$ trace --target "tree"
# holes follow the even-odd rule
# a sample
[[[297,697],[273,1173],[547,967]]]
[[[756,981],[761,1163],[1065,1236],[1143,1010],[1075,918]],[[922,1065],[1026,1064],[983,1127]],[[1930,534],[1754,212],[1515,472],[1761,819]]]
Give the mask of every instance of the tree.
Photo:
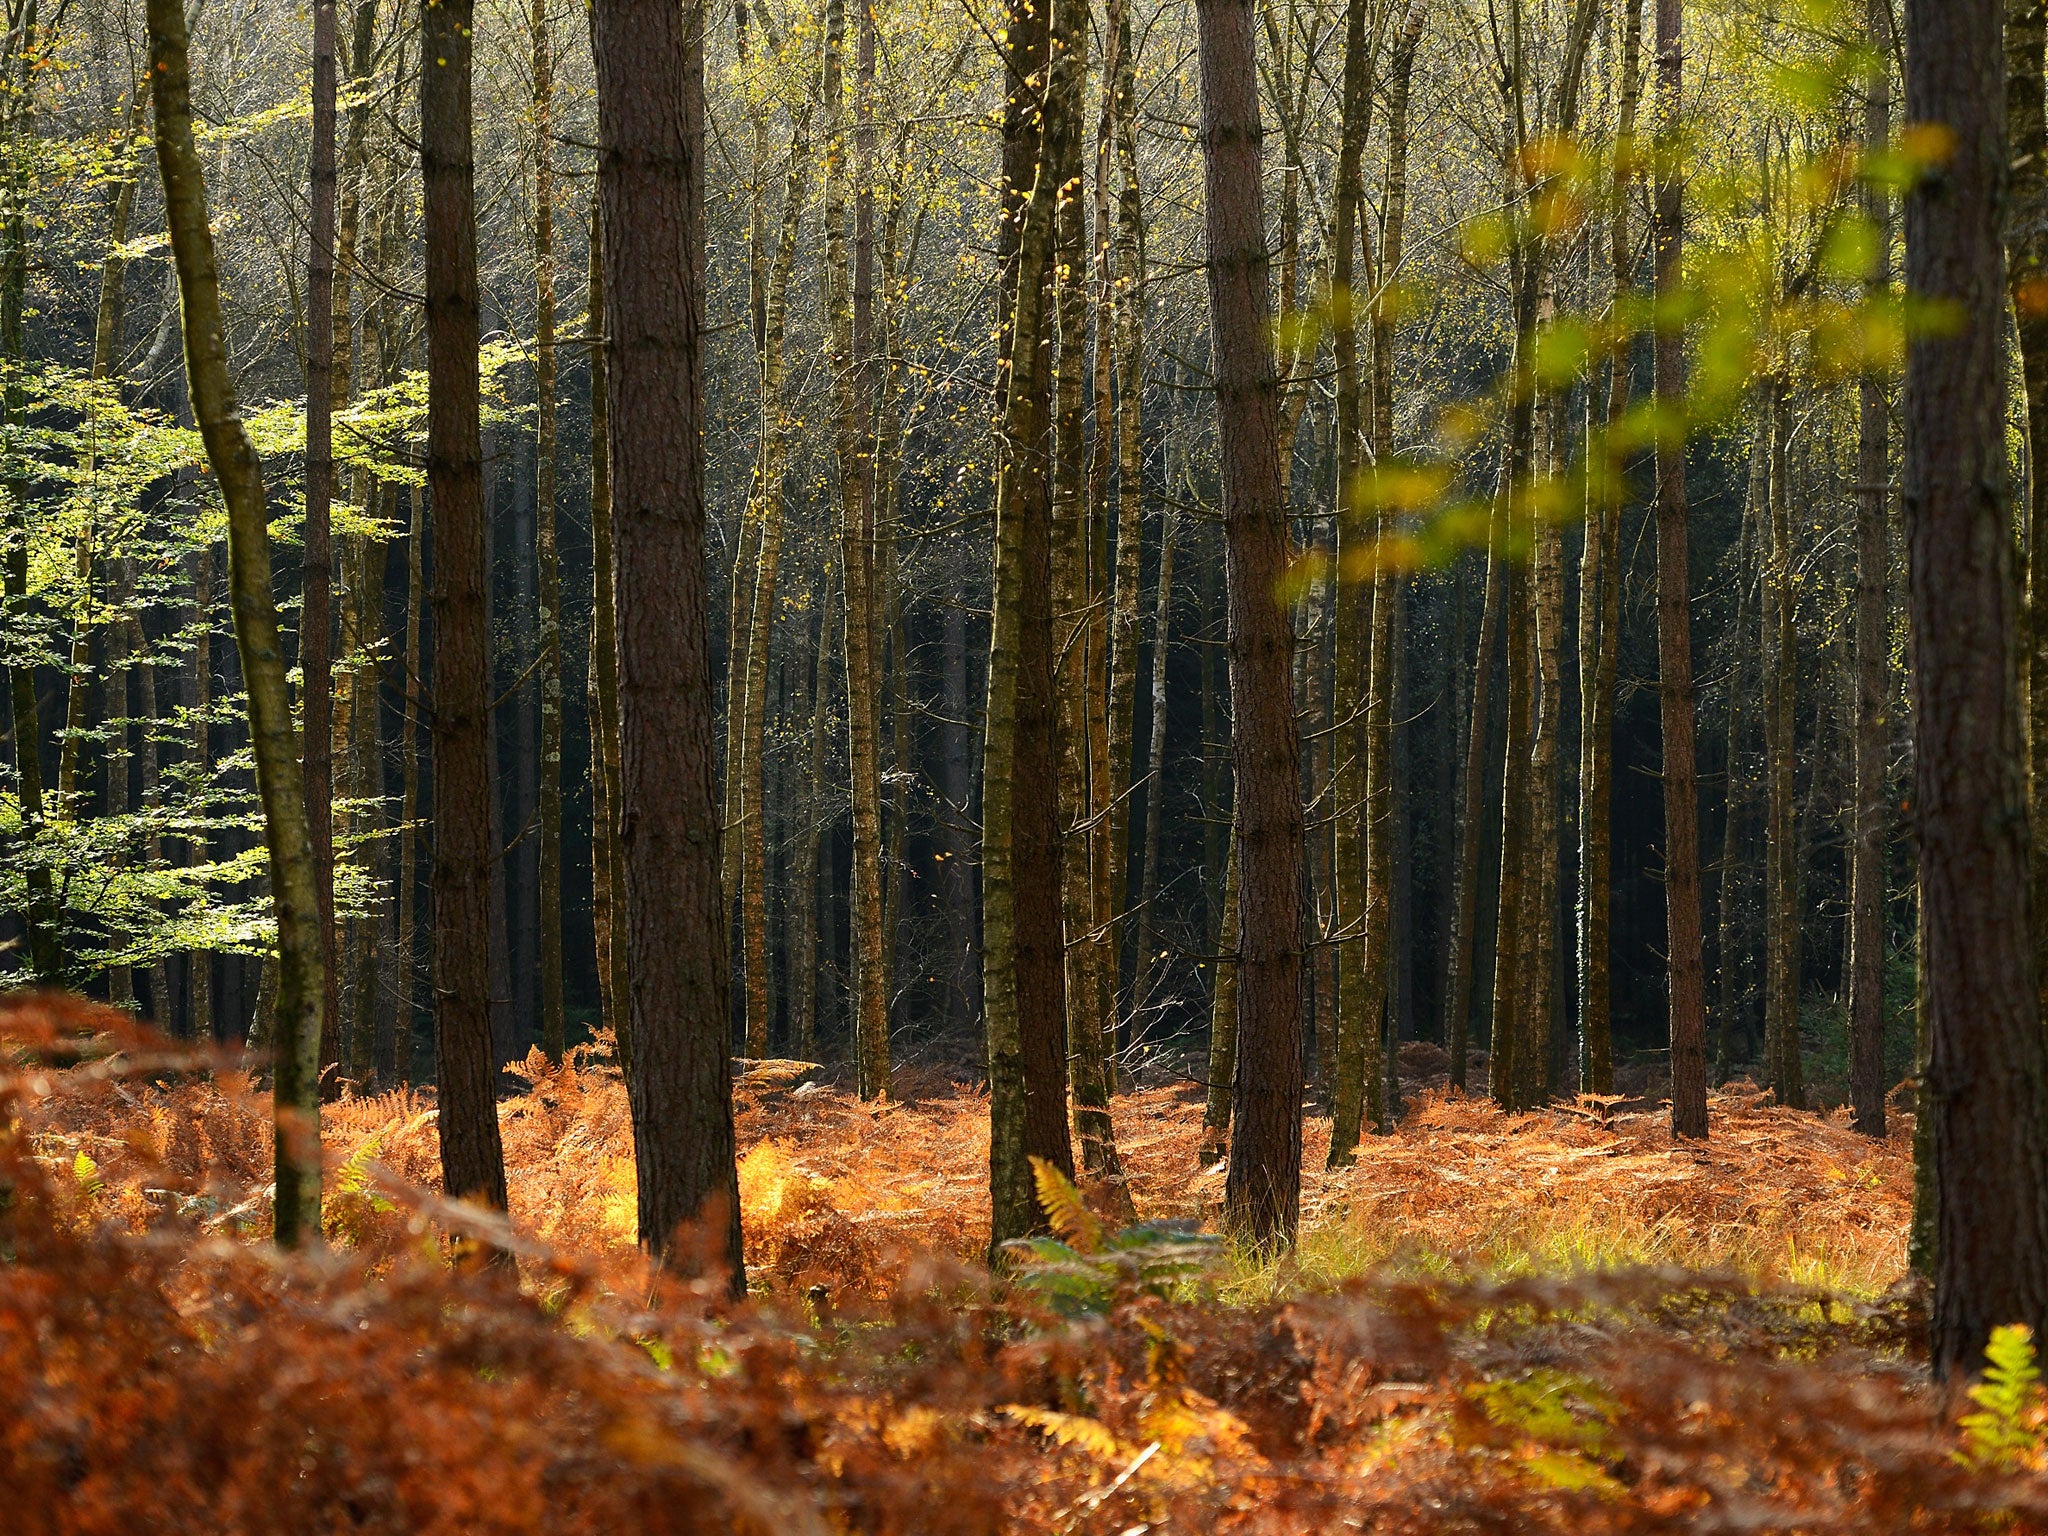
[[[334,912],[332,602],[331,504],[335,474],[332,429],[334,349],[333,308],[335,278],[337,37],[335,0],[313,0],[313,82],[305,371],[306,389],[305,517],[301,569],[299,660],[304,717],[304,770],[322,925],[324,1002],[321,1059],[323,1067],[340,1060],[339,976]]]
[[[156,145],[183,319],[188,388],[208,457],[228,508],[232,608],[245,681],[279,937],[280,964],[273,1084],[276,1160],[274,1231],[281,1247],[317,1242],[320,1231],[318,1056],[324,995],[322,928],[303,772],[297,753],[272,576],[262,467],[240,416],[224,343],[219,282],[200,158],[192,127],[187,27],[181,0],[149,0],[147,8]]]
[[[991,638],[983,764],[983,987],[990,1077],[992,1254],[1005,1242],[1043,1228],[1047,1219],[1036,1199],[1030,1159],[1039,1158],[1071,1177],[1074,1164],[1067,1119],[1067,1047],[1050,548],[1052,384],[1049,288],[1056,232],[1057,146],[1040,113],[1051,32],[1041,6],[1022,0],[1008,13],[1002,223],[998,231],[1008,322],[999,343],[1000,469],[997,488]]]
[[[1664,873],[1673,1132],[1678,1136],[1707,1136],[1704,984],[1699,896],[1698,822],[1684,432],[1671,418],[1683,414],[1684,379],[1683,330],[1675,315],[1681,284],[1684,182],[1678,152],[1681,110],[1683,0],[1656,0],[1656,72],[1660,138],[1654,204],[1654,268],[1656,293],[1666,315],[1654,337],[1654,392],[1665,419],[1656,438],[1657,609],[1665,846]]]
[[[591,752],[593,925],[602,1018],[614,1033],[622,1066],[631,1071],[631,1041],[627,977],[628,938],[625,923],[625,878],[619,824],[621,793],[618,656],[614,604],[613,540],[609,456],[609,400],[604,349],[606,314],[600,197],[593,195],[589,221],[589,260],[586,338],[589,359],[590,505],[593,575],[588,684]]]
[[[538,820],[540,1007],[543,1044],[551,1060],[560,1061],[565,1045],[561,892],[563,701],[560,636],[561,574],[556,528],[557,435],[555,296],[553,213],[554,51],[546,0],[533,0],[529,26],[532,41],[534,177],[533,253],[535,274],[536,528],[539,597],[538,678],[540,713]]]
[[[704,98],[702,12],[654,0],[598,0],[592,12],[608,328],[606,350],[621,747],[620,826],[623,847],[633,1068],[628,1080],[633,1115],[640,1241],[671,1264],[688,1257],[673,1241],[685,1222],[702,1221],[734,1295],[745,1291],[730,1082],[728,937],[719,863],[720,835],[709,638],[703,439]]]
[[[2048,1052],[2041,1031],[2031,927],[2022,715],[2016,682],[2018,630],[2005,429],[2004,255],[1999,220],[2006,161],[2001,7],[1993,0],[1938,5],[1916,0],[1906,8],[1906,121],[1939,126],[1938,148],[1906,199],[1906,290],[1948,318],[1909,339],[1904,390],[1904,491],[1916,714],[1916,791],[1928,1045],[1923,1091],[1936,1185],[1936,1258],[1929,1355],[1937,1377],[1978,1368],[1991,1328],[2013,1322],[2048,1325]]]
[[[435,666],[432,685],[435,834],[433,842],[434,984],[443,1182],[448,1193],[503,1208],[507,1200],[502,1145],[495,1107],[498,1070],[490,1029],[491,873],[496,853],[489,810],[490,643],[481,466],[476,232],[471,111],[472,6],[469,0],[441,0],[423,11],[419,149],[423,174],[428,382],[427,470],[433,517]],[[309,755],[324,737],[308,722]]]
[[[1884,1000],[1888,720],[1891,695],[1888,620],[1889,402],[1884,380],[1873,370],[1860,380],[1856,501],[1855,710],[1850,915],[1849,998],[1852,1096],[1856,1128],[1877,1139],[1885,1136]],[[1873,0],[1868,9],[1870,39],[1880,58],[1867,83],[1863,135],[1866,153],[1876,153],[1890,138],[1890,89],[1887,53],[1891,35],[1890,0]],[[1865,283],[1866,302],[1888,298],[1890,287],[1890,199],[1886,189],[1873,180],[1866,190],[1865,215],[1879,233],[1878,254]]]
[[[1581,748],[1579,957],[1582,1091],[1613,1092],[1611,928],[1613,741],[1614,691],[1620,645],[1620,526],[1625,492],[1624,463],[1612,458],[1597,466],[1581,571],[1579,659],[1582,703]],[[1622,26],[1615,128],[1616,151],[1607,207],[1613,305],[1619,308],[1633,287],[1634,252],[1629,223],[1630,169],[1640,93],[1641,0],[1627,0]],[[1605,421],[1611,439],[1627,414],[1631,390],[1629,359],[1625,345],[1609,358]]]
[[[1290,557],[1282,479],[1261,173],[1261,130],[1253,10],[1249,0],[1197,0],[1207,262],[1218,436],[1221,449],[1239,883],[1238,1023],[1225,1220],[1256,1244],[1291,1243],[1299,1217],[1303,1043],[1300,1003],[1302,962],[1301,889],[1304,837],[1291,671],[1294,640],[1291,613],[1275,598]]]

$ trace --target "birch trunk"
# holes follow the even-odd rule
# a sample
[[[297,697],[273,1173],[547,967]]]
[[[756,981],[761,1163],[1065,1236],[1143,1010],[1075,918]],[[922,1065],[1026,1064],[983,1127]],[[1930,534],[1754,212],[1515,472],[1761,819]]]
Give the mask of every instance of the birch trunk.
[[[199,154],[192,130],[186,23],[180,0],[149,0],[146,17],[150,41],[157,154],[184,319],[189,395],[228,512],[232,608],[249,702],[250,726],[279,932],[280,965],[275,1050],[276,1195],[274,1231],[280,1246],[292,1247],[320,1240],[318,1049],[323,996],[322,943],[313,850],[272,582],[261,466],[240,419],[224,345],[219,286]]]

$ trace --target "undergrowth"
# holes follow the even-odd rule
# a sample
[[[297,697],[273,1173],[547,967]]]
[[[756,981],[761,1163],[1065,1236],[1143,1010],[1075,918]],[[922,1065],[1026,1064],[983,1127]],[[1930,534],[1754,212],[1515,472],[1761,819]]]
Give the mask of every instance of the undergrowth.
[[[0,1007],[10,1061],[0,1087],[0,1498],[18,1531],[795,1532],[1927,1530],[2048,1529],[2043,1396],[2031,1337],[2001,1333],[1986,1380],[1966,1394],[1926,1383],[1915,1297],[1891,1286],[1900,1271],[1909,1126],[1882,1147],[1742,1094],[1716,1100],[1715,1141],[1675,1153],[1650,1118],[1577,1111],[1506,1117],[1460,1098],[1429,1097],[1346,1172],[1309,1177],[1303,1250],[1287,1271],[1230,1261],[1201,1230],[1220,1176],[1194,1171],[1196,1107],[1165,1091],[1120,1100],[1117,1120],[1145,1229],[1116,1229],[1070,1187],[1044,1185],[1058,1228],[1002,1282],[963,1260],[985,1241],[985,1102],[968,1095],[869,1107],[775,1069],[750,1074],[738,1091],[752,1297],[744,1304],[650,1268],[630,1244],[631,1144],[618,1079],[596,1050],[553,1070],[530,1061],[527,1091],[501,1105],[514,1200],[509,1221],[434,1198],[433,1104],[417,1094],[346,1100],[329,1113],[330,1247],[290,1258],[267,1247],[267,1101],[228,1061],[201,1062],[90,1004],[20,998]],[[517,1274],[450,1263],[450,1230],[483,1236],[516,1256]]]

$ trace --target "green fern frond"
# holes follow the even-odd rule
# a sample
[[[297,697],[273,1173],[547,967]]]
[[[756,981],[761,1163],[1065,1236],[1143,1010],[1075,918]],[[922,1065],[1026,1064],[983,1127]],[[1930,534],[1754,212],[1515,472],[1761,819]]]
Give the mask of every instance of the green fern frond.
[[[1965,1443],[1957,1456],[1964,1464],[1980,1468],[2011,1467],[2039,1455],[2043,1448],[2044,1426],[2029,1419],[2042,1400],[2041,1377],[2031,1328],[2020,1323],[1994,1329],[1986,1349],[1987,1364],[1984,1379],[1968,1389],[1968,1396],[1978,1409],[1959,1420]]]

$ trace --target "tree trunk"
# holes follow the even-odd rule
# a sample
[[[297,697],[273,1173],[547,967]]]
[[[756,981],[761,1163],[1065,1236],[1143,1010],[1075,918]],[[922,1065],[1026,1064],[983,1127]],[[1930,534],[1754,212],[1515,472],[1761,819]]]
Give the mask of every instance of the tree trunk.
[[[1626,494],[1626,454],[1609,446],[1598,482],[1597,521],[1587,532],[1588,567],[1581,585],[1581,636],[1587,635],[1589,609],[1597,626],[1590,666],[1581,640],[1582,739],[1580,891],[1580,947],[1581,1091],[1604,1094],[1613,1093],[1610,936],[1614,689],[1620,645],[1620,522]],[[1629,192],[1635,173],[1617,158],[1607,210],[1614,304],[1619,309],[1633,289],[1635,251],[1629,231]],[[1627,0],[1623,22],[1616,132],[1618,142],[1631,142],[1636,132],[1640,79],[1641,0]],[[1632,368],[1625,345],[1610,358],[1605,428],[1611,443],[1629,409]]]
[[[1204,1168],[1220,1162],[1227,1155],[1238,1039],[1239,869],[1234,830],[1223,883],[1223,912],[1217,952],[1214,958],[1205,1109],[1198,1161]]]
[[[1366,0],[1348,0],[1340,146],[1335,196],[1331,280],[1335,301],[1334,327],[1336,468],[1339,502],[1332,708],[1333,760],[1330,812],[1335,821],[1333,856],[1337,1008],[1333,1061],[1324,1067],[1333,1119],[1328,1164],[1341,1167],[1353,1160],[1368,1095],[1379,1079],[1372,1059],[1378,1024],[1367,1012],[1365,921],[1369,894],[1365,731],[1372,596],[1367,569],[1351,569],[1370,557],[1373,533],[1353,491],[1363,454],[1366,406],[1358,346],[1359,277],[1355,251],[1362,190],[1361,161],[1371,100],[1371,59]]]
[[[1730,632],[1733,638],[1727,684],[1728,703],[1725,720],[1722,846],[1717,882],[1718,1040],[1716,1077],[1724,1082],[1732,1072],[1737,1026],[1746,1023],[1747,993],[1739,984],[1745,958],[1741,953],[1740,916],[1745,870],[1741,855],[1742,827],[1749,791],[1742,772],[1744,706],[1747,683],[1743,665],[1747,655],[1748,599],[1751,587],[1751,553],[1768,518],[1771,406],[1768,397],[1760,395],[1756,420],[1751,431],[1752,452],[1744,508],[1732,562],[1736,597]]]
[[[1135,50],[1127,0],[1109,0],[1106,15],[1101,119],[1096,160],[1096,205],[1099,294],[1097,305],[1096,453],[1102,488],[1096,499],[1105,523],[1112,442],[1116,469],[1115,566],[1108,623],[1106,752],[1109,766],[1106,844],[1109,867],[1108,979],[1111,1010],[1125,993],[1118,973],[1124,956],[1137,672],[1141,639],[1139,618],[1144,500],[1144,448],[1142,430],[1144,299],[1146,258],[1142,195],[1135,148]],[[1112,237],[1109,206],[1113,156],[1121,177],[1116,196],[1116,229]],[[1142,948],[1135,957],[1134,972],[1144,967]]]
[[[1672,1127],[1676,1136],[1707,1136],[1704,993],[1699,895],[1697,804],[1684,435],[1669,430],[1659,436],[1656,449],[1657,581],[1660,709],[1666,845],[1664,873],[1672,1087]],[[1683,227],[1683,180],[1675,156],[1660,161],[1655,192],[1655,282],[1659,302],[1667,307],[1678,303]],[[1674,143],[1680,130],[1683,0],[1656,0],[1659,136]],[[1673,325],[1656,332],[1654,358],[1655,390],[1661,410],[1677,417],[1684,413],[1683,332]]]
[[[214,574],[213,554],[210,544],[202,546],[193,557],[193,612],[190,661],[187,680],[190,739],[188,807],[191,828],[186,839],[186,861],[189,868],[202,869],[210,862],[211,854],[205,827],[211,766],[209,745],[211,702],[211,620]],[[187,954],[186,1035],[196,1042],[212,1041],[211,952],[199,948]]]
[[[825,748],[829,711],[829,651],[839,593],[829,559],[822,577],[809,683],[810,746],[806,768],[803,821],[798,829],[797,860],[790,882],[794,922],[789,967],[791,1051],[798,1059],[814,1060],[819,1047],[816,1034],[817,1004],[818,873],[825,781]]]
[[[417,867],[419,838],[414,824],[419,812],[419,751],[418,724],[422,703],[417,681],[421,674],[421,617],[424,594],[425,495],[419,487],[408,489],[407,590],[404,652],[408,669],[401,728],[401,791],[396,953],[396,1000],[392,1077],[399,1086],[413,1082],[413,1049],[417,1010],[416,981],[418,972],[416,928]]]
[[[96,381],[116,381],[114,363],[124,311],[126,262],[122,249],[127,239],[139,177],[125,173],[116,189],[110,214],[107,252],[101,262],[101,282],[95,321],[92,378]],[[106,679],[109,740],[106,746],[106,815],[117,820],[129,812],[128,622],[124,614],[109,625],[107,633]],[[132,969],[124,964],[108,968],[109,997],[117,1007],[133,1008],[135,1000]],[[111,575],[112,596],[117,613],[132,602],[132,574],[126,561],[117,560]],[[138,135],[148,86],[147,80],[138,83],[127,113],[127,137],[132,142]],[[84,725],[83,683],[74,669],[73,698],[67,712],[77,729]],[[89,533],[79,550],[82,589],[89,584],[92,565]],[[65,743],[75,762],[80,736],[68,733]],[[73,664],[89,660],[89,646],[83,657],[75,640]],[[117,852],[115,857],[125,864],[125,854]]]
[[[4,419],[10,432],[26,427],[26,390],[22,381],[27,361],[23,326],[29,255],[24,191],[16,174],[6,180],[6,207],[0,219],[0,350],[12,366],[4,396]],[[23,845],[33,850],[45,826],[41,733],[33,663],[9,667],[10,705]],[[42,986],[59,986],[65,979],[61,916],[48,865],[30,861],[25,880],[27,903],[22,915],[31,981]],[[9,471],[6,558],[0,576],[12,632],[25,633],[30,609],[26,475],[19,461]],[[8,81],[9,89],[22,91],[21,104],[9,107],[10,118],[27,114],[26,95],[32,77],[26,51],[33,43],[34,23],[32,17],[12,37],[22,82]],[[160,1019],[168,1012],[159,1004]]]
[[[488,616],[480,415],[475,201],[471,114],[472,0],[446,0],[422,12],[421,120],[429,402],[427,465],[434,520],[434,972],[440,1136],[444,1187],[449,1195],[505,1206],[505,1169],[495,1104],[498,1069],[491,1029],[491,872],[496,852],[491,830],[490,717],[491,647]],[[325,737],[308,724],[308,753]]]
[[[551,1061],[560,1061],[565,1047],[561,894],[563,703],[560,636],[561,572],[556,533],[557,391],[553,231],[554,178],[552,165],[554,52],[546,0],[533,0],[530,22],[534,150],[535,380],[537,411],[536,492],[536,558],[538,569],[538,685],[540,716],[538,807],[538,955],[542,1045]]]
[[[1496,497],[1489,525],[1486,567],[1481,592],[1481,612],[1470,694],[1470,722],[1462,776],[1455,921],[1450,972],[1446,992],[1446,1037],[1452,1085],[1462,1090],[1467,1086],[1469,1034],[1473,981],[1479,958],[1476,936],[1481,846],[1483,840],[1484,786],[1489,731],[1491,683],[1505,583],[1505,491]]]
[[[853,811],[854,1048],[857,1090],[863,1098],[887,1098],[889,1088],[888,993],[883,891],[880,761],[880,660],[878,646],[871,363],[872,265],[871,113],[873,40],[865,24],[857,46],[855,165],[847,174],[843,62],[845,19],[843,0],[828,0],[823,91],[828,114],[825,207],[828,348],[836,403],[836,451],[846,623],[849,766]],[[846,205],[849,178],[856,196],[850,253]]]
[[[2031,945],[2023,742],[2016,676],[2016,619],[2007,477],[2003,263],[1998,221],[2006,158],[2000,6],[1987,0],[1936,7],[1920,0],[1907,9],[1905,120],[1946,127],[1953,147],[1938,176],[1919,179],[1906,201],[1907,292],[1953,308],[1955,328],[1909,345],[1905,384],[1905,478],[1916,717],[1916,807],[1923,900],[1921,932],[1929,1035],[1922,1113],[1929,1115],[1937,1229],[1930,1351],[1936,1378],[1978,1370],[1990,1329],[2008,1323],[2048,1326],[2048,1080]]]
[[[322,935],[322,975],[326,993],[322,1009],[321,1070],[341,1060],[338,960],[334,910],[332,699],[332,584],[331,505],[335,472],[332,443],[334,359],[333,300],[335,269],[337,172],[336,115],[337,80],[335,0],[313,0],[313,81],[305,367],[307,395],[299,659],[303,708],[304,776]]]
[[[786,398],[784,358],[788,292],[806,197],[809,105],[806,100],[792,109],[793,135],[785,179],[781,222],[766,281],[760,359],[762,428],[753,514],[757,545],[743,656],[734,656],[728,708],[741,711],[740,765],[740,817],[742,930],[745,936],[747,1054],[757,1059],[767,1056],[773,1004],[769,970],[764,766],[770,654],[783,516],[783,493],[791,422]]]
[[[1804,1107],[1798,1026],[1800,917],[1797,901],[1798,858],[1794,774],[1796,652],[1787,453],[1789,394],[1784,378],[1766,380],[1769,483],[1762,642],[1766,736],[1766,1046],[1770,1084],[1780,1105]]]
[[[1056,310],[1051,545],[1053,653],[1057,659],[1058,769],[1068,1057],[1072,1068],[1075,1127],[1087,1176],[1123,1187],[1110,1118],[1104,1033],[1113,1023],[1102,1012],[1104,948],[1099,941],[1095,846],[1108,832],[1095,818],[1091,647],[1096,641],[1089,567],[1089,509],[1083,480],[1087,457],[1084,391],[1088,359],[1085,218],[1082,196],[1082,112],[1090,24],[1087,0],[1060,0],[1054,7],[1049,74],[1045,98],[1041,178],[1050,170],[1056,188],[1053,231]]]
[[[593,573],[589,676],[592,801],[593,914],[603,1021],[613,1030],[621,1067],[631,1075],[631,1045],[623,842],[619,832],[622,801],[619,672],[614,595],[614,564],[607,373],[603,349],[606,333],[606,304],[600,199],[594,192],[589,217],[589,293],[586,329],[590,371],[591,467],[590,511]]]
[[[1855,713],[1850,901],[1849,1016],[1851,1092],[1856,1130],[1880,1140],[1885,1136],[1884,994],[1887,811],[1886,780],[1891,695],[1888,620],[1889,403],[1884,379],[1872,371],[1860,380],[1856,521]],[[1868,13],[1872,45],[1881,61],[1868,82],[1863,134],[1866,153],[1876,153],[1890,139],[1889,48],[1891,20],[1889,0],[1872,0]],[[1890,294],[1890,198],[1885,188],[1872,183],[1866,193],[1866,215],[1879,232],[1878,257],[1864,284],[1867,303],[1883,300]],[[2036,42],[2033,73],[2035,113],[2041,112],[2041,46]],[[2028,379],[2029,433],[2035,420],[2032,378]],[[2034,896],[2036,913],[2048,909],[2048,891]],[[2043,935],[2037,927],[2034,952],[2040,954]],[[2048,137],[2035,142],[2048,152]]]
[[[671,1244],[682,1222],[703,1221],[736,1297],[745,1290],[730,1083],[728,929],[719,880],[719,835],[705,540],[703,397],[705,147],[703,41],[698,15],[658,0],[599,0],[593,11],[608,312],[609,445],[616,534],[615,569],[622,745],[621,824],[624,852],[634,1066],[630,1078],[642,1243],[675,1263],[691,1250]]]
[[[1303,1048],[1301,1008],[1301,878],[1304,836],[1291,675],[1292,617],[1275,597],[1290,560],[1282,481],[1261,174],[1261,129],[1253,13],[1249,0],[1197,0],[1197,15],[1209,289],[1228,595],[1236,827],[1240,848],[1239,910],[1238,1061],[1233,1077],[1232,1137],[1225,1206],[1227,1225],[1255,1245],[1291,1245],[1299,1217]]]
[[[1365,764],[1367,899],[1362,947],[1365,972],[1364,1026],[1376,1042],[1383,1018],[1391,1016],[1395,822],[1393,736],[1399,673],[1398,648],[1405,643],[1405,626],[1401,621],[1406,578],[1390,561],[1374,560]],[[1395,43],[1389,80],[1388,123],[1389,148],[1382,202],[1383,221],[1377,283],[1372,310],[1372,443],[1375,462],[1394,462],[1393,361],[1397,327],[1383,285],[1400,266],[1404,236],[1407,178],[1407,110],[1412,67],[1425,16],[1424,0],[1412,0],[1406,25]],[[1366,1106],[1377,1131],[1390,1130],[1391,1105],[1375,1071],[1366,1084]],[[1395,1086],[1397,1034],[1390,1028],[1383,1056],[1369,1042],[1365,1054],[1367,1069],[1380,1068]],[[1393,532],[1393,518],[1383,511],[1379,520],[1382,533]]]
[[[983,766],[983,966],[991,1099],[992,1255],[1004,1241],[1044,1228],[1045,1218],[1035,1199],[1029,1158],[1037,1157],[1070,1174],[1073,1166],[1067,1127],[1064,980],[1050,536],[1051,333],[1047,304],[1055,237],[1057,164],[1049,130],[1040,135],[1033,84],[1047,58],[1048,32],[1039,8],[1018,4],[1009,17],[1002,241],[1011,320],[998,346],[1002,421],[997,506],[994,593]]]
[[[1159,865],[1165,807],[1165,764],[1168,723],[1168,687],[1173,569],[1178,517],[1170,499],[1162,509],[1154,605],[1150,690],[1149,738],[1145,772],[1146,810],[1143,837],[1137,945],[1129,1008],[1134,1017],[1149,1004],[1155,967],[1164,971],[1165,952],[1155,953],[1160,876]]]
[[[232,609],[248,698],[250,727],[279,933],[280,959],[274,1085],[276,1163],[275,1236],[285,1248],[318,1241],[320,1232],[318,1056],[323,995],[321,928],[310,830],[274,597],[261,466],[239,416],[225,349],[218,279],[199,154],[192,130],[186,22],[180,0],[148,0],[146,19],[150,38],[156,144],[185,328],[188,387],[195,417],[228,511]]]

